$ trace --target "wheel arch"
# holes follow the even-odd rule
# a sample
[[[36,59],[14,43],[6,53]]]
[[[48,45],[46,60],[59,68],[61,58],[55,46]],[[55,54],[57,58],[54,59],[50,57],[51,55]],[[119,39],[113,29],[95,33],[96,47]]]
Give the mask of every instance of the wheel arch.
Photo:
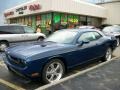
[[[6,42],[9,46],[9,42],[6,40],[0,40],[0,44],[2,42]]]
[[[62,61],[64,65],[65,69],[65,73],[67,70],[67,63],[65,59],[66,58],[64,58],[60,56],[51,56],[53,57],[49,57],[47,61],[48,62],[45,62],[42,68],[43,71],[44,66],[49,62],[54,59],[58,59]]]
[[[38,40],[43,39],[44,41],[45,37],[44,36],[40,36],[36,39]]]

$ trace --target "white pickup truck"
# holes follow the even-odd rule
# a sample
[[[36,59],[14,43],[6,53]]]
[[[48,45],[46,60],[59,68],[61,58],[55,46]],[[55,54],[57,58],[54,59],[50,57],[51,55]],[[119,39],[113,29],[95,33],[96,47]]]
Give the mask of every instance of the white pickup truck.
[[[35,40],[42,40],[47,37],[42,33],[34,33],[34,31],[31,27],[22,25],[3,25],[1,26],[0,27],[0,51],[4,51],[5,48],[9,46],[9,43],[16,42],[26,41]]]

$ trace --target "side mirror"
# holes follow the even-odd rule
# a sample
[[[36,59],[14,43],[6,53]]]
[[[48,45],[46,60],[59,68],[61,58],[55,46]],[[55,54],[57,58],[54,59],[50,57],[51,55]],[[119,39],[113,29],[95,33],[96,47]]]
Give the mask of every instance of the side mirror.
[[[83,43],[86,44],[90,42],[89,40],[84,40]]]
[[[85,45],[83,44],[87,44],[91,41],[87,40],[83,40],[85,41],[79,41],[77,45],[80,46]]]

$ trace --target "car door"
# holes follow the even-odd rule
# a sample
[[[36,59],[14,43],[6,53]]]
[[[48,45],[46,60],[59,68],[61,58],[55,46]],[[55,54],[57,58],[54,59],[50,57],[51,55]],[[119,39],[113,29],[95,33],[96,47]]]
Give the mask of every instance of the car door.
[[[24,33],[22,26],[13,26],[11,27],[14,33],[14,36],[17,38],[14,38],[16,42],[17,41],[24,41],[24,36],[25,38]]]
[[[97,53],[100,51],[101,47],[100,49],[98,45],[97,44],[97,40],[93,32],[86,32],[82,34],[81,34],[76,43],[77,44],[79,42],[83,42],[85,43],[81,46],[77,45],[76,46],[75,50],[76,49],[74,52],[72,52],[73,57],[72,55],[71,60],[73,61],[72,65],[74,62],[74,66],[75,65],[86,62],[93,59],[97,58],[99,55]]]
[[[96,53],[97,55],[96,56],[100,57],[104,55],[106,51],[106,47],[107,48],[105,44],[105,41],[104,36],[103,36],[98,32],[93,32],[94,36],[95,35],[97,47],[98,47],[98,52]]]
[[[10,26],[6,26],[7,30],[9,33],[10,34],[6,34],[6,37],[9,42],[17,42],[23,40],[23,37],[20,35],[23,33],[22,28],[21,26],[16,26],[12,25]]]
[[[25,37],[26,35],[25,40],[35,40],[39,37],[36,35],[37,34],[33,32],[35,31],[30,27],[26,26],[24,26],[24,30],[25,34],[24,33]]]

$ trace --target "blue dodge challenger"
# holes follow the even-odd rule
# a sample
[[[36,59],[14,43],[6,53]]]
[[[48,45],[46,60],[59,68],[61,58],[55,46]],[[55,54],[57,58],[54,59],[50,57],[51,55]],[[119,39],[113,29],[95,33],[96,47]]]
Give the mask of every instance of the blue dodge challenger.
[[[8,70],[16,72],[19,74],[32,79],[33,78],[41,78],[42,82],[47,83],[49,83],[60,80],[64,74],[66,70],[82,64],[92,60],[97,59],[104,61],[111,60],[112,52],[115,49],[116,45],[116,40],[114,37],[110,37],[106,36],[101,32],[94,29],[69,29],[65,30],[60,30],[54,33],[42,42],[37,42],[33,44],[29,44],[11,47],[5,50],[6,56],[4,61],[8,68]]]

